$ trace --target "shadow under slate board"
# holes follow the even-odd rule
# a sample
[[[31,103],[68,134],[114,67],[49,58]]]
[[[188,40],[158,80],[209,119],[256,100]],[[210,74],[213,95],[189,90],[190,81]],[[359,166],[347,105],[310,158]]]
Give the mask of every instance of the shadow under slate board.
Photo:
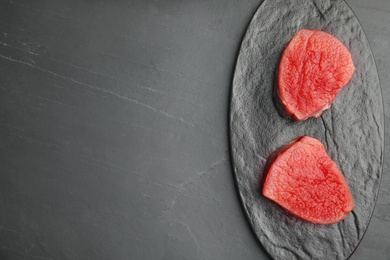
[[[257,237],[263,246],[274,259],[347,259],[357,247],[369,224],[375,205],[380,183],[384,142],[384,122],[382,98],[380,84],[374,60],[368,41],[355,15],[346,3],[340,0],[265,0],[257,10],[248,28],[242,43],[237,62],[232,86],[230,110],[230,136],[231,152],[238,193],[249,221]],[[355,202],[355,209],[341,222],[329,225],[314,224],[294,216],[275,203],[261,195],[261,182],[265,177],[263,171],[268,157],[278,148],[303,135],[307,135],[319,139],[324,145],[330,157],[334,160],[345,177]],[[281,117],[275,107],[272,94],[275,84],[275,74],[283,51],[291,38],[301,29],[315,29],[327,32],[339,39],[350,50],[356,70],[351,80],[341,91],[330,109],[326,110],[320,118],[311,118],[304,121],[296,122]]]

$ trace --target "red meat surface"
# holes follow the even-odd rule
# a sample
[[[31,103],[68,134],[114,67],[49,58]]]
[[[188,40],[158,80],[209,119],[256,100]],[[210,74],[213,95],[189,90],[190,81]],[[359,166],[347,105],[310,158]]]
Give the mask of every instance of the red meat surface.
[[[279,65],[277,93],[279,99],[277,104],[282,110],[284,115],[295,120],[303,120],[309,117],[319,117],[324,110],[328,109],[334,101],[340,90],[343,87],[349,82],[354,72],[355,68],[349,51],[340,41],[330,34],[320,31],[303,29],[294,36],[284,51]]]
[[[264,196],[274,201],[293,214],[311,222],[323,224],[335,223],[345,218],[354,208],[354,201],[343,175],[340,171],[335,163],[328,156],[321,142],[314,138],[306,136],[299,138],[281,151],[271,165],[267,173],[262,192]]]

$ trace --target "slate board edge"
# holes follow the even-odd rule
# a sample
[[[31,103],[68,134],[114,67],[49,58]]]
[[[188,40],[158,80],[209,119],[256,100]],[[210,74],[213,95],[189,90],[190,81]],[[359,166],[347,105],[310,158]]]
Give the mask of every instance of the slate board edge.
[[[237,174],[236,170],[234,166],[235,165],[232,147],[232,126],[233,120],[231,111],[233,99],[233,84],[236,73],[237,67],[237,62],[239,58],[242,48],[243,40],[247,35],[248,29],[253,20],[255,15],[259,9],[266,0],[263,0],[256,9],[249,22],[245,29],[245,33],[242,38],[238,53],[235,60],[233,72],[233,76],[231,82],[231,86],[229,96],[229,105],[228,109],[229,125],[228,129],[229,143],[229,154],[231,159],[230,163],[233,170],[234,180],[236,191],[240,201],[241,207],[243,209],[244,213],[247,223],[255,237],[258,242],[270,258],[275,259],[271,254],[263,245],[256,233],[251,224],[251,220],[245,207],[244,200],[241,194],[239,189],[239,185],[237,179]],[[374,207],[371,213],[367,227],[358,243],[354,249],[346,259],[350,259],[359,246],[365,235],[371,222],[376,206],[380,190],[383,171],[383,165],[385,141],[385,137],[386,127],[385,125],[384,106],[382,84],[378,73],[376,73],[380,87],[381,97],[381,105],[383,118],[382,119],[383,131],[381,134],[382,142],[382,146],[380,162],[379,183],[379,187],[375,199]],[[363,27],[356,14],[348,3],[344,0],[341,1],[351,10],[354,15],[363,32],[364,36],[366,39],[373,59],[376,72],[378,72],[375,57],[374,57],[371,45],[367,37],[367,35]]]
[[[239,190],[239,185],[237,179],[237,174],[236,170],[234,166],[235,165],[232,147],[232,130],[231,126],[233,121],[231,110],[232,109],[233,95],[233,83],[235,78],[237,67],[237,63],[242,49],[243,41],[247,35],[248,29],[252,22],[256,13],[265,1],[266,0],[262,0],[261,2],[253,13],[250,20],[245,28],[245,32],[241,38],[241,42],[235,57],[234,65],[229,94],[228,111],[228,136],[230,163],[231,167],[233,170],[234,184],[240,203],[240,205],[244,214],[248,227],[249,228],[264,252],[271,258],[274,259],[270,253],[265,249],[256,233],[251,224],[250,218],[248,212],[245,208],[244,200]]]
[[[233,84],[235,77],[237,69],[237,63],[239,59],[244,40],[247,36],[249,26],[251,25],[258,10],[266,0],[262,0],[262,1],[258,6],[252,16],[250,20],[245,29],[245,32],[241,39],[241,43],[238,50],[234,64],[233,75],[231,82],[229,97],[228,117],[229,117],[228,135],[229,139],[229,154],[231,159],[230,163],[233,170],[234,180],[235,189],[239,199],[241,207],[243,211],[249,228],[263,250],[271,259],[276,259],[272,255],[263,245],[256,233],[251,222],[251,220],[245,207],[244,199],[241,194],[239,189],[239,185],[237,176],[237,172],[234,166],[235,165],[232,146],[232,127],[233,120],[231,111],[232,107],[233,97]]]
[[[383,95],[382,84],[379,75],[375,58],[372,49],[370,42],[364,29],[358,17],[349,4],[344,0],[341,1],[350,9],[350,10],[354,15],[363,32],[364,37],[365,37],[369,47],[370,52],[371,52],[374,65],[379,84],[381,95],[381,105],[383,118],[382,119],[383,131],[381,134],[382,142],[382,146],[380,162],[379,182],[379,186],[375,199],[374,207],[371,213],[368,224],[361,238],[356,246],[349,256],[346,258],[348,259],[352,258],[351,257],[357,249],[364,238],[365,235],[370,225],[372,218],[374,214],[378,199],[381,186],[382,177],[383,171],[383,162],[385,150],[384,151],[385,143],[385,131],[386,133],[385,116],[384,104]]]

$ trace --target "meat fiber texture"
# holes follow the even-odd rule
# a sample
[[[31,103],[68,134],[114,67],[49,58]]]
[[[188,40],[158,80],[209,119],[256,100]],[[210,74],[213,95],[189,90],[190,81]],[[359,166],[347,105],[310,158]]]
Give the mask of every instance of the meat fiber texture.
[[[317,139],[306,136],[297,139],[277,152],[276,158],[271,157],[270,166],[267,172],[266,179],[262,191],[264,196],[274,201],[293,214],[311,222],[322,224],[331,224],[343,220],[354,207],[353,198],[343,175],[340,171],[337,166],[328,156],[323,145]]]
[[[302,29],[292,39],[284,51],[280,63],[278,73],[276,104],[279,104],[281,112],[295,120],[303,120],[309,117],[319,117],[323,111],[329,108],[334,101],[342,87],[344,87],[350,80],[355,69],[350,53],[346,47],[336,38],[325,32],[314,30]]]
[[[275,259],[346,259],[351,255],[364,235],[373,212],[379,188],[381,171],[384,134],[383,115],[383,108],[380,85],[372,53],[362,28],[351,10],[343,1],[277,0],[266,0],[261,5],[253,17],[242,42],[234,74],[230,108],[230,143],[233,166],[238,192],[245,212],[256,236],[268,253]],[[293,215],[262,195],[260,189],[267,158],[278,148],[300,136],[310,136],[319,140],[324,146],[330,158],[335,162],[347,181],[354,199],[355,207],[345,219],[335,224],[325,225],[311,223]],[[324,31],[334,36],[342,42],[350,52],[356,69],[349,83],[341,89],[331,108],[323,112],[320,117],[295,122],[280,116],[274,105],[273,94],[275,83],[275,74],[284,49],[295,34],[302,29],[312,29]]]

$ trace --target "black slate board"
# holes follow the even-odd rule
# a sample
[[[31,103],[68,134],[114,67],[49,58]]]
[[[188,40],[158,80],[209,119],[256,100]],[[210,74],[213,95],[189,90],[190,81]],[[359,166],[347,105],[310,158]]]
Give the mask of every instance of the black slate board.
[[[252,19],[242,43],[236,66],[231,96],[230,125],[231,153],[238,190],[244,209],[257,237],[271,256],[276,259],[347,259],[358,245],[366,230],[373,212],[379,188],[383,153],[384,127],[383,105],[379,80],[372,53],[365,35],[356,17],[344,1],[338,0],[288,0],[265,0]],[[356,206],[346,219],[336,224],[324,225],[310,223],[288,213],[282,208],[261,195],[261,182],[264,178],[263,171],[268,157],[272,152],[296,138],[305,135],[315,137],[322,142],[331,158],[336,162],[343,173],[350,187]],[[283,50],[294,34],[303,28],[320,30],[330,33],[344,43],[351,53],[356,70],[350,82],[340,92],[331,109],[324,112],[320,118],[296,122],[281,117],[274,106],[272,95],[275,82],[275,73]]]

